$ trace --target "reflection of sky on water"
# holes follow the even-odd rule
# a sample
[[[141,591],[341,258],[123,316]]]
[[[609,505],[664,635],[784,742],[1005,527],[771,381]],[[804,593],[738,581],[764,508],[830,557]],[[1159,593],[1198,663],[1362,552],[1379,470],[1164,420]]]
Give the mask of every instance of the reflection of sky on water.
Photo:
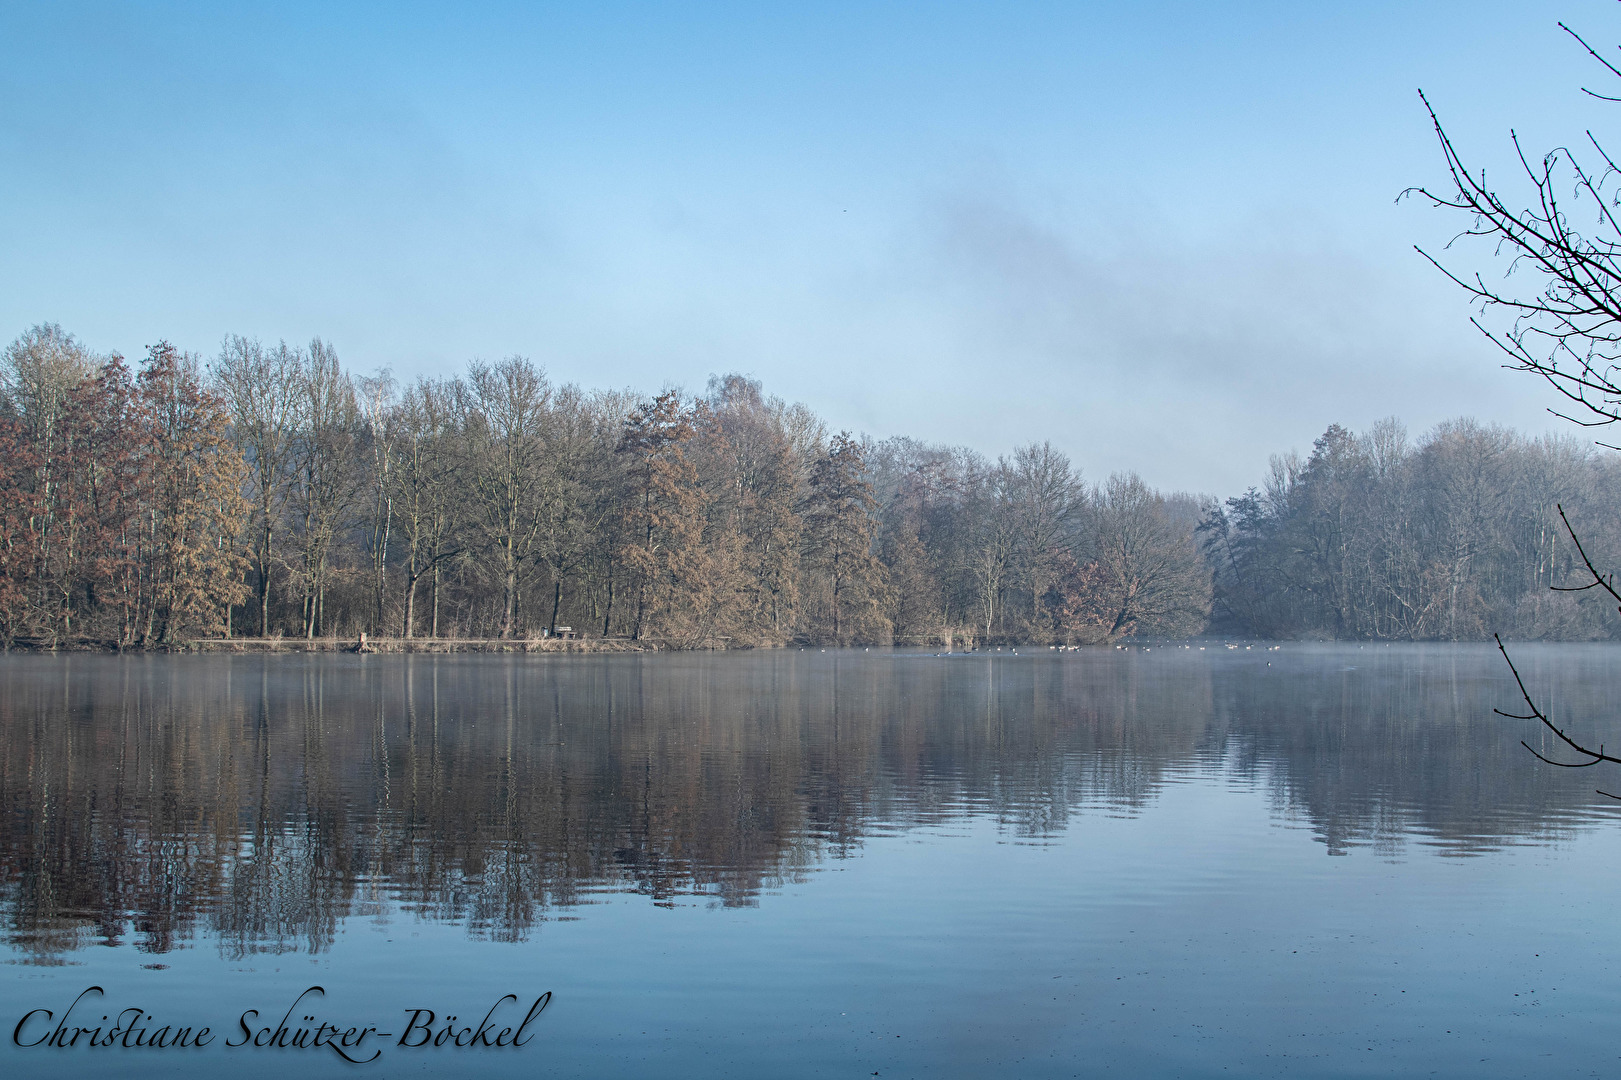
[[[94,979],[116,994],[157,994],[146,1007],[233,1015],[319,980],[350,1010],[393,1016],[430,991],[463,1003],[526,986],[558,992],[548,1036],[560,1075],[607,1071],[700,1076],[703,1061],[761,1076],[791,1057],[811,1076],[917,1067],[921,1073],[1069,1075],[1081,1059],[1127,1071],[1361,1071],[1361,1053],[1376,1070],[1512,1076],[1555,1047],[1563,1062],[1602,1058],[1598,1036],[1577,1033],[1578,1019],[1614,1006],[1606,972],[1615,844],[1593,776],[1538,766],[1517,743],[1527,730],[1489,714],[1513,689],[1495,653],[1472,647],[1286,647],[1279,652],[1207,650],[934,657],[881,651],[520,660],[489,657],[5,657],[0,717],[4,914],[13,965],[5,1017]],[[1613,694],[1609,648],[1525,646],[1522,665],[1563,717],[1596,726]],[[1470,1073],[1449,1029],[1497,1064]]]

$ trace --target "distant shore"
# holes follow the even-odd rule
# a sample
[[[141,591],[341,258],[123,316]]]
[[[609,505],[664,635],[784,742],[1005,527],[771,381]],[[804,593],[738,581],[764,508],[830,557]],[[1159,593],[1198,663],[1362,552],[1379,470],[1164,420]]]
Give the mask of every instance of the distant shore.
[[[677,647],[663,641],[650,639],[637,640],[613,638],[546,638],[524,639],[479,638],[363,638],[272,638],[244,637],[197,639],[160,645],[119,647],[118,643],[92,639],[61,640],[21,639],[11,642],[10,650],[33,652],[76,652],[259,653],[580,653],[633,653],[667,651]]]

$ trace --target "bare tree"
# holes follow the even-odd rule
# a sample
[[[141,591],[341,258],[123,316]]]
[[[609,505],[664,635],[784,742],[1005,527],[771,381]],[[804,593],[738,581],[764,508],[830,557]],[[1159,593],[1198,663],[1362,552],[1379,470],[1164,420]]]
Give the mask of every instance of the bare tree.
[[[367,533],[367,543],[372,564],[372,624],[374,633],[382,630],[384,618],[385,577],[394,516],[392,474],[396,465],[390,427],[394,417],[394,379],[386,369],[372,376],[355,379],[362,420],[370,451],[371,517]]]
[[[442,383],[421,380],[407,391],[395,411],[391,429],[394,467],[390,470],[390,510],[395,508],[406,548],[402,637],[414,637],[416,602],[419,580],[425,575],[431,575],[430,637],[438,637],[439,581],[443,564],[463,551],[455,536],[462,501],[455,497],[457,458],[454,389]]]
[[[1468,214],[1471,224],[1453,240],[1479,238],[1508,260],[1501,284],[1490,282],[1480,273],[1450,269],[1421,248],[1416,250],[1478,303],[1480,313],[1471,321],[1510,358],[1510,367],[1542,376],[1573,406],[1575,415],[1557,414],[1584,426],[1605,426],[1621,420],[1621,226],[1616,216],[1621,170],[1591,129],[1585,133],[1593,164],[1568,147],[1557,147],[1538,158],[1528,156],[1516,133],[1510,136],[1526,192],[1522,200],[1501,194],[1488,181],[1485,168],[1474,170],[1467,164],[1421,91],[1445,160],[1450,184],[1444,188],[1414,187],[1402,194],[1423,197],[1435,206]],[[1621,71],[1562,23],[1558,24],[1610,74],[1621,80]],[[1619,102],[1621,97],[1583,89],[1596,100]],[[1578,210],[1591,223],[1585,229],[1577,224]]]
[[[1511,368],[1541,376],[1565,399],[1565,411],[1549,410],[1583,427],[1603,427],[1621,421],[1621,222],[1615,213],[1621,204],[1621,169],[1591,128],[1585,132],[1587,146],[1580,152],[1560,146],[1538,157],[1528,156],[1516,133],[1510,136],[1524,189],[1523,197],[1505,196],[1488,182],[1486,169],[1471,170],[1421,91],[1446,163],[1449,185],[1437,191],[1422,187],[1403,192],[1427,198],[1435,207],[1465,212],[1471,221],[1457,239],[1479,238],[1508,259],[1503,283],[1489,283],[1482,274],[1453,271],[1419,248],[1420,253],[1476,302],[1480,311],[1471,321],[1507,355]],[[1514,675],[1528,712],[1504,716],[1538,720],[1585,760],[1567,765],[1526,749],[1550,764],[1583,767],[1621,760],[1583,745],[1554,723],[1533,699],[1499,639],[1498,644]],[[1560,506],[1559,515],[1586,569],[1587,583],[1558,591],[1602,590],[1621,603],[1612,578],[1594,566]],[[1562,22],[1558,24],[1610,75],[1621,81],[1621,70]],[[1594,100],[1621,103],[1621,96],[1582,88]],[[1518,270],[1525,285],[1514,289],[1509,276]]]
[[[101,361],[71,334],[65,333],[59,325],[44,323],[32,327],[11,343],[0,358],[0,402],[38,438],[48,438],[45,432],[59,417],[66,404],[68,393],[83,380],[92,376]]]
[[[1095,535],[1092,542],[1097,589],[1096,595],[1106,637],[1145,635],[1183,636],[1201,630],[1210,608],[1210,574],[1197,549],[1190,526],[1178,521],[1168,512],[1165,498],[1148,488],[1136,474],[1115,474],[1100,488],[1095,497]]]
[[[360,413],[352,381],[340,366],[334,349],[316,337],[305,355],[299,380],[302,422],[295,453],[296,482],[292,499],[299,518],[302,553],[302,634],[309,639],[330,630],[324,614],[335,544],[355,505],[363,477],[356,454],[360,424]]]
[[[260,636],[268,636],[271,576],[275,565],[275,541],[289,493],[294,438],[302,415],[303,398],[299,393],[301,356],[283,342],[269,350],[256,341],[233,335],[226,339],[211,369],[213,383],[231,411],[233,438],[243,451],[250,470],[250,495],[255,519],[250,559],[255,573]]]
[[[1544,763],[1567,768],[1584,768],[1602,763],[1621,764],[1621,757],[1607,754],[1605,745],[1601,743],[1596,751],[1580,742],[1554,722],[1538,705],[1530,693],[1499,636],[1494,635],[1494,639],[1513,675],[1527,712],[1522,714],[1496,709],[1496,713],[1511,719],[1536,720],[1549,730],[1567,747],[1587,759],[1574,762],[1564,762],[1550,759],[1522,740],[1522,746]],[[1582,591],[1599,588],[1621,606],[1621,593],[1615,588],[1614,575],[1600,572],[1587,555],[1560,507],[1559,513],[1591,579],[1588,584],[1571,587],[1555,587],[1557,591]],[[1621,801],[1621,796],[1598,789],[1598,794]]]
[[[28,532],[35,570],[32,575],[35,585],[30,598],[38,618],[50,622],[55,612],[66,607],[68,598],[51,585],[62,577],[45,569],[59,563],[65,547],[59,500],[66,447],[61,429],[73,390],[92,376],[101,361],[56,324],[38,324],[14,340],[0,357],[0,406],[17,420],[34,451],[30,456],[32,485],[37,501]]]
[[[501,638],[515,635],[519,616],[519,571],[536,552],[542,525],[538,483],[544,451],[542,435],[553,391],[543,371],[523,356],[513,356],[493,365],[474,363],[469,372],[465,426],[469,459],[467,465],[476,503],[475,520],[494,559],[502,590]]]
[[[1012,470],[1003,459],[972,479],[969,489],[970,511],[973,523],[968,547],[970,569],[976,588],[978,605],[983,624],[984,639],[989,640],[1002,613],[1002,601],[1015,571],[1014,563],[1019,537],[1010,491],[1013,479]]]
[[[1068,551],[1071,530],[1085,506],[1085,489],[1068,458],[1045,441],[1015,449],[1009,485],[1022,579],[1030,603],[1029,632],[1032,637],[1041,635],[1042,599],[1059,575],[1060,558]]]
[[[622,583],[623,569],[618,561],[630,524],[622,506],[631,499],[632,483],[627,456],[617,452],[627,423],[640,407],[640,399],[632,390],[596,391],[584,402],[591,433],[591,450],[582,493],[586,501],[582,511],[588,522],[588,549],[584,568],[591,626],[601,622],[601,636],[608,637],[612,631],[616,593]]]
[[[550,400],[543,435],[544,457],[537,481],[537,513],[541,526],[536,557],[549,571],[553,591],[547,633],[556,635],[565,584],[586,560],[589,550],[588,531],[592,523],[584,488],[591,474],[592,426],[586,400],[577,386],[570,384],[558,389]]]

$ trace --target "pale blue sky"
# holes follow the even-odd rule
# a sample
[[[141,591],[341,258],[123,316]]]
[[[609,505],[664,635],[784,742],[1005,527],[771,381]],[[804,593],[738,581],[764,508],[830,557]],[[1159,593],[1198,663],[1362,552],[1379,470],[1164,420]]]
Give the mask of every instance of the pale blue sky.
[[[1410,249],[1443,241],[1460,223],[1395,196],[1407,185],[1439,181],[1439,160],[1415,88],[1424,87],[1472,156],[1506,176],[1509,127],[1538,149],[1603,129],[1617,107],[1581,97],[1598,76],[1555,22],[1561,18],[1608,48],[1621,39],[1617,4],[1367,3],[272,4],[32,4],[0,4],[0,337],[55,320],[95,348],[135,354],[159,336],[211,356],[227,332],[301,341],[320,333],[354,369],[448,374],[471,357],[529,354],[560,380],[595,386],[701,388],[709,373],[741,369],[849,429],[966,443],[993,455],[1029,439],[1052,438],[1094,478],[1133,467],[1155,484],[1229,495],[1260,479],[1268,453],[1308,444],[1331,421],[1358,427],[1395,412],[1416,431],[1460,412],[1540,431],[1550,426],[1540,386],[1504,371],[1467,323],[1467,307]]]

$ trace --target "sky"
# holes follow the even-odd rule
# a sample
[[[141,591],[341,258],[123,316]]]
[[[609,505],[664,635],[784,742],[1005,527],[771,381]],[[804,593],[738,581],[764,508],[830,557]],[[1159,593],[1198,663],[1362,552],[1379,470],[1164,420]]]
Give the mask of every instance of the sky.
[[[1621,8],[1612,2],[1250,3],[461,3],[89,4],[5,0],[0,18],[0,340],[53,321],[94,349],[136,356],[160,338],[210,358],[228,333],[300,343],[321,335],[357,373],[387,368],[400,380],[456,374],[470,359],[528,355],[561,384],[701,391],[710,375],[738,371],[821,413],[832,429],[969,445],[990,457],[1048,439],[1094,480],[1128,469],[1163,488],[1230,496],[1261,480],[1270,454],[1309,446],[1331,422],[1358,429],[1395,414],[1416,434],[1460,414],[1533,432],[1562,429],[1545,386],[1513,371],[1469,323],[1468,302],[1413,250],[1442,251],[1464,222],[1399,193],[1445,179],[1420,87],[1471,161],[1511,184],[1511,129],[1537,151],[1602,134],[1617,106],[1582,95],[1582,86],[1610,89],[1559,20],[1608,51],[1621,39]],[[1502,273],[1487,251],[1445,252],[1450,265]]]

